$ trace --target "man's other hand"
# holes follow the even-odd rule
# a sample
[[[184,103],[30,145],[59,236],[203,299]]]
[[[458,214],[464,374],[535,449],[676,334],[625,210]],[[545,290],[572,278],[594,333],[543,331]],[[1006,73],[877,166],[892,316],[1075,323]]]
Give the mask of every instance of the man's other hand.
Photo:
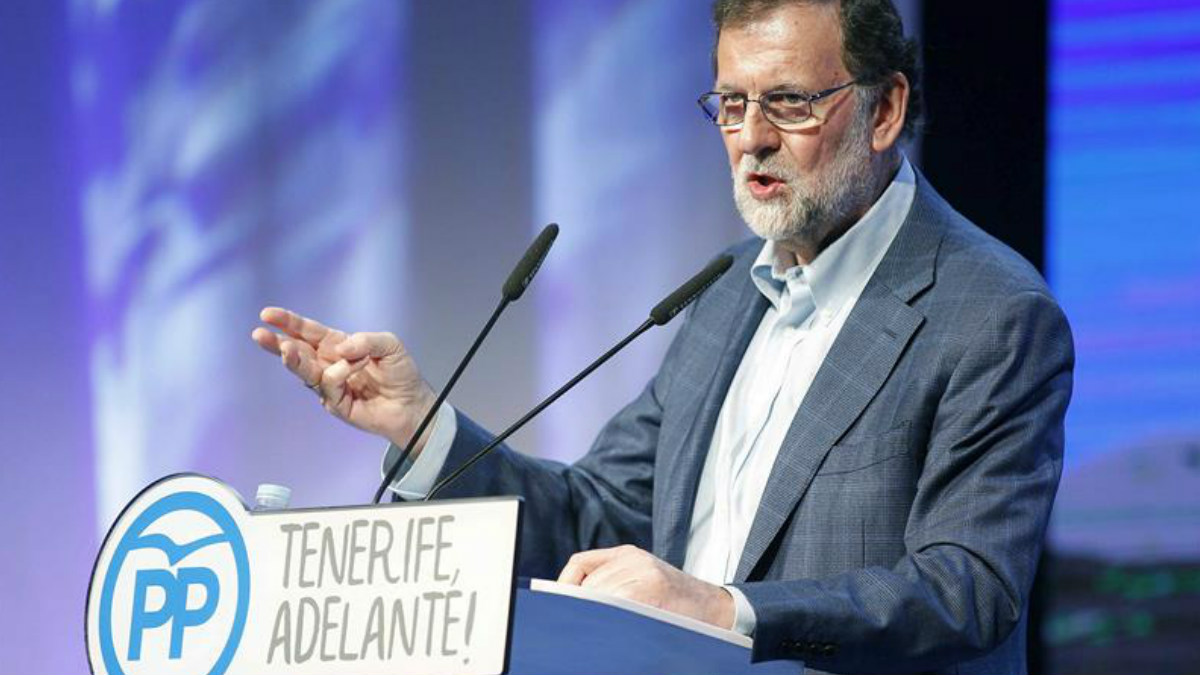
[[[251,337],[263,349],[280,357],[284,366],[317,395],[324,408],[336,417],[356,427],[381,436],[403,448],[417,426],[436,398],[402,343],[391,333],[346,333],[282,308],[270,307],[261,310],[260,319],[276,330],[260,327],[254,329]],[[422,438],[414,452],[414,457],[420,451],[426,439]]]
[[[590,588],[697,619],[724,629],[732,629],[736,613],[733,598],[726,589],[700,580],[685,573],[639,548],[627,545],[613,548],[592,550],[573,555],[560,573],[558,582]]]

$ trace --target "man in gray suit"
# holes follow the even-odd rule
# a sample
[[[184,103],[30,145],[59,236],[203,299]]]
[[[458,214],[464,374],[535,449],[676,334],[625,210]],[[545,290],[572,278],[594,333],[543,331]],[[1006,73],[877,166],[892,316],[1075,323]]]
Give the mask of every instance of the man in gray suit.
[[[520,571],[611,592],[754,635],[754,659],[802,658],[814,669],[843,672],[1023,673],[1028,596],[1061,468],[1064,415],[1070,395],[1073,354],[1068,324],[1039,276],[1024,260],[959,216],[906,160],[896,144],[917,122],[915,53],[889,0],[718,0],[716,86],[699,101],[722,135],[730,159],[736,203],[757,238],[731,248],[735,266],[694,304],[659,370],[641,395],[610,420],[587,455],[570,467],[499,448],[442,495],[522,494],[528,498]],[[253,337],[320,395],[332,414],[402,446],[435,398],[399,341],[388,333],[345,334],[281,309],[268,308],[261,317],[282,332],[257,329]],[[415,498],[484,445],[491,436],[447,405],[394,490]]]

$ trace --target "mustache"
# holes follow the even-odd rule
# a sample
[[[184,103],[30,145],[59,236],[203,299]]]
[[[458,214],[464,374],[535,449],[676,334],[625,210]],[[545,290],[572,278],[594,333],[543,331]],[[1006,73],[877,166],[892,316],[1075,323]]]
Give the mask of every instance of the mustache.
[[[750,155],[742,155],[734,174],[740,179],[745,179],[751,174],[766,174],[784,181],[790,182],[799,178],[798,172],[783,158],[776,154],[761,158]]]

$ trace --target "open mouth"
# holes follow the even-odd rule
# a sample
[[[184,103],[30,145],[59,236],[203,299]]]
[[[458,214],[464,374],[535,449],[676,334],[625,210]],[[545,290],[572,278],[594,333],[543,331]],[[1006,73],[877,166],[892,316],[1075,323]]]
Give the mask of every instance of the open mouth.
[[[758,197],[766,197],[772,195],[781,189],[786,184],[783,180],[769,174],[757,173],[751,173],[747,175],[747,180],[751,193]]]

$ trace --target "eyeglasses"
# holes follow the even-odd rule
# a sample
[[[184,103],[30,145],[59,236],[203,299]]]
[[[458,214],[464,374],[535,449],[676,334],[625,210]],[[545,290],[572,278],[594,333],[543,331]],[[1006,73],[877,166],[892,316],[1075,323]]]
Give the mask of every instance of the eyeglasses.
[[[748,98],[746,94],[734,92],[708,92],[699,97],[697,103],[711,122],[720,127],[740,126],[744,121],[750,103],[757,103],[767,119],[780,128],[795,129],[816,126],[822,121],[813,114],[813,104],[834,94],[855,85],[855,80],[841,85],[814,93],[781,90],[764,93],[757,99]]]

